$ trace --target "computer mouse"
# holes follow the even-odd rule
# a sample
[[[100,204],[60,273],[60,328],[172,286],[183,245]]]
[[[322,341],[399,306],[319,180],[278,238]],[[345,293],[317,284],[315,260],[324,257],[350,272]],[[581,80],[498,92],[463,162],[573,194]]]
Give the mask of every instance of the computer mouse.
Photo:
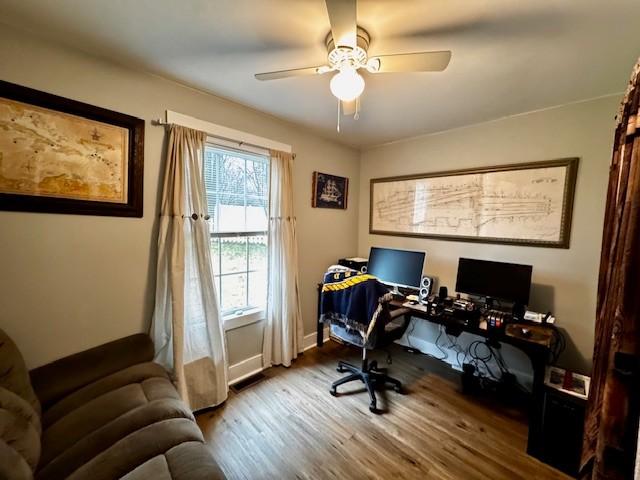
[[[522,337],[523,336],[528,338],[532,336],[532,333],[530,329],[528,328],[523,327],[521,330]]]

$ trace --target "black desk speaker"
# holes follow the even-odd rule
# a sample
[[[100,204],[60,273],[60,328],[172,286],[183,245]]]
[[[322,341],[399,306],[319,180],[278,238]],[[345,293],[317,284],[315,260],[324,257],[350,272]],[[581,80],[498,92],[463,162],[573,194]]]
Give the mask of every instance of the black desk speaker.
[[[441,286],[439,289],[438,296],[441,301],[444,301],[448,296],[448,290],[446,286]]]

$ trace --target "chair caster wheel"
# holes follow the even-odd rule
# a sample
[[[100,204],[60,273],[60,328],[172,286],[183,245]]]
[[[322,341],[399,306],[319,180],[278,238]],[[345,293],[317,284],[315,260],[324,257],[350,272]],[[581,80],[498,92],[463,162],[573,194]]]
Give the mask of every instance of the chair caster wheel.
[[[376,407],[376,404],[373,403],[369,405],[369,410],[373,413],[378,413],[378,411]]]
[[[402,386],[394,386],[394,391],[400,394],[403,394],[403,390]]]
[[[339,373],[343,373],[347,371],[342,367],[337,367],[337,369],[336,369]]]
[[[329,392],[332,396],[336,397],[337,395],[337,390],[335,388],[331,388]]]

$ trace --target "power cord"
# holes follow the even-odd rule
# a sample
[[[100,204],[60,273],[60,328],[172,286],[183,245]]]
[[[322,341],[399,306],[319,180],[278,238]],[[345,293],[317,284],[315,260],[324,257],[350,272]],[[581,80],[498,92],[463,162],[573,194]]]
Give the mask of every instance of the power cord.
[[[463,365],[465,362],[468,355],[468,351],[461,347],[458,342],[458,338],[447,333],[447,338],[450,344],[444,347],[454,351],[456,356],[455,358],[459,368],[462,369]],[[460,360],[460,355],[464,355],[462,362]]]
[[[448,359],[448,355],[442,348],[439,344],[440,339],[442,335],[444,328],[441,324],[440,326],[440,330],[438,335],[434,343],[443,356],[441,357],[436,356],[429,353],[422,352],[421,350],[415,347],[411,343],[410,338],[411,334],[415,328],[415,322],[412,321],[412,324],[409,330],[405,334],[407,342],[409,346],[404,348],[406,352],[407,351],[411,353],[424,355],[441,361]]]
[[[560,356],[566,348],[566,340],[564,336],[560,330],[554,325],[550,325],[554,337],[552,341],[550,346],[551,352],[551,364],[556,364]]]

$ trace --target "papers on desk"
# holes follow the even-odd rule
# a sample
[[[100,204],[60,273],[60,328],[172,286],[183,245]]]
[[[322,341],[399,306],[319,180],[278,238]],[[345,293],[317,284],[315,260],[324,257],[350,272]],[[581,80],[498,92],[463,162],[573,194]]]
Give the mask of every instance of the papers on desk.
[[[368,262],[368,258],[358,257],[352,257],[350,258],[346,258],[345,260],[353,262],[360,263]]]
[[[424,312],[427,312],[427,306],[419,303],[418,304],[414,304],[409,301],[406,302],[402,304],[403,307]]]

